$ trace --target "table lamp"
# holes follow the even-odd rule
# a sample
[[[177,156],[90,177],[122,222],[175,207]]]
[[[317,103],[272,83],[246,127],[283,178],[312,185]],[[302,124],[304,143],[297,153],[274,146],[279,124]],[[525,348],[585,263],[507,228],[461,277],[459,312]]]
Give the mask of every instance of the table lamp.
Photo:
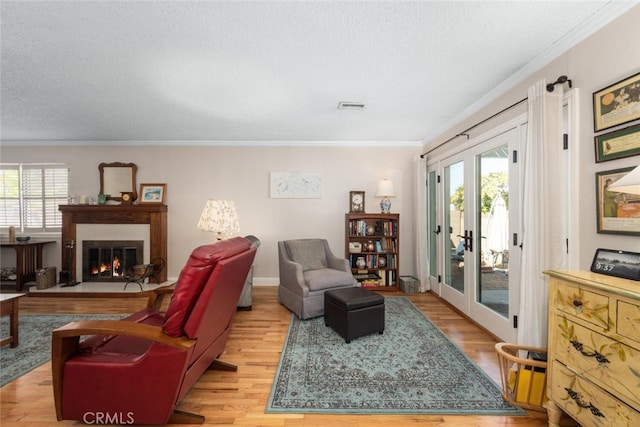
[[[380,203],[381,211],[384,215],[390,213],[391,203],[389,199],[395,197],[395,193],[394,189],[393,184],[390,180],[386,179],[380,181],[378,185],[376,194],[375,198],[382,198]]]
[[[234,201],[220,200],[208,200],[204,208],[198,223],[198,228],[204,231],[212,232],[216,233],[216,240],[223,240],[234,236],[238,234],[240,230]]]

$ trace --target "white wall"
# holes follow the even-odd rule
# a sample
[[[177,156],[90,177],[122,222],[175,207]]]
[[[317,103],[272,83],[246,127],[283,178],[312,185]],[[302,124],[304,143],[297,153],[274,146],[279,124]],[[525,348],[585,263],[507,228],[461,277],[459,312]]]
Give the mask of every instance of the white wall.
[[[596,164],[595,159],[592,96],[594,92],[636,73],[640,72],[640,49],[637,42],[640,38],[640,6],[636,6],[625,14],[589,37],[481,110],[462,122],[456,124],[439,136],[426,142],[425,151],[433,149],[448,139],[527,96],[527,88],[545,77],[550,84],[561,75],[566,75],[580,92],[579,109],[579,147],[573,147],[579,149],[579,187],[573,190],[579,193],[579,216],[574,220],[578,222],[581,235],[579,242],[572,242],[572,246],[578,253],[580,269],[589,269],[596,248],[607,248],[640,252],[640,236],[626,236],[597,233],[596,218],[595,172],[633,166],[640,164],[640,156],[614,160]],[[472,137],[482,134],[490,127],[494,127],[526,109],[526,102],[521,107],[499,117],[471,131]],[[446,147],[441,147],[438,152]]]
[[[3,146],[0,152],[2,162],[67,162],[70,167],[70,192],[76,195],[96,196],[99,191],[99,162],[134,162],[138,167],[137,183],[167,183],[169,261],[168,274],[171,279],[177,277],[193,247],[213,241],[214,235],[196,229],[196,225],[206,200],[212,198],[234,200],[237,207],[242,235],[255,234],[262,242],[256,258],[255,277],[258,284],[278,284],[277,240],[310,237],[327,238],[336,255],[344,256],[344,215],[348,210],[348,194],[350,190],[364,190],[366,194],[366,211],[370,213],[380,212],[379,200],[374,198],[378,180],[385,178],[393,179],[398,198],[392,199],[392,212],[401,214],[401,274],[414,275],[413,176],[413,158],[420,153],[420,147],[340,147],[332,146],[242,147],[108,146]],[[269,197],[269,172],[320,172],[323,180],[323,195],[321,199],[273,199]],[[55,265],[60,269],[60,244],[56,250],[46,248],[45,265]],[[11,265],[11,253],[4,249],[2,265]]]

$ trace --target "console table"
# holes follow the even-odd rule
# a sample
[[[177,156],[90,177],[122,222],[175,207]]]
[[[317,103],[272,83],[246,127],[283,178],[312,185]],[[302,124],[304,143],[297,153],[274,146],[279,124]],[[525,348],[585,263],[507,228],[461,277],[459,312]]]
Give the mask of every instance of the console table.
[[[16,253],[16,291],[21,292],[25,283],[29,281],[35,281],[35,274],[37,269],[42,268],[43,252],[43,248],[46,244],[55,243],[55,240],[30,240],[26,242],[10,242],[7,240],[1,240],[1,247],[10,247],[14,249]]]
[[[76,241],[76,224],[148,224],[150,228],[150,259],[161,258],[168,264],[167,219],[167,206],[163,204],[140,204],[136,205],[58,205],[62,215],[62,246],[69,240]],[[75,257],[68,258],[68,251],[62,250],[62,267],[71,266],[71,277],[76,278],[76,264]],[[159,274],[157,278],[160,283],[167,281],[167,269],[165,268]]]

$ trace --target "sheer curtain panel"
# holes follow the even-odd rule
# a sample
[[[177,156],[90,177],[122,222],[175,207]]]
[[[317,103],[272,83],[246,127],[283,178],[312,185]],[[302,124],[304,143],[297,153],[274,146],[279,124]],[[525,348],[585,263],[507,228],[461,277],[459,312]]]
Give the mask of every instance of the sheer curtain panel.
[[[518,322],[518,344],[545,347],[547,342],[548,283],[543,271],[552,268],[563,268],[566,262],[564,240],[566,235],[562,220],[565,196],[558,184],[563,179],[562,170],[562,109],[563,91],[561,85],[556,85],[554,92],[546,92],[546,81],[542,80],[528,89],[528,118],[527,135],[522,162],[521,233],[521,250],[520,300]]]

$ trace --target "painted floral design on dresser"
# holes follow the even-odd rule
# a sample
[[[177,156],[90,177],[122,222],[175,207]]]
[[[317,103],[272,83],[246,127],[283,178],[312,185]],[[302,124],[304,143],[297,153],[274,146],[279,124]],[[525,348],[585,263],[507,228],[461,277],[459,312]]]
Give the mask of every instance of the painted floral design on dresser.
[[[630,347],[572,322],[563,316],[558,323],[561,338],[558,342],[558,359],[569,365],[577,367],[599,381],[604,388],[610,387],[640,403],[640,352]]]
[[[628,407],[615,399],[600,399],[595,397],[592,392],[592,386],[582,381],[578,375],[564,370],[562,373],[565,377],[562,388],[563,392],[559,400],[564,401],[564,408],[570,412],[579,415],[583,419],[589,420],[593,426],[598,426],[603,425],[621,427],[635,427],[633,421],[632,410]]]
[[[609,302],[607,297],[590,292],[585,292],[583,289],[571,287],[559,287],[557,292],[558,294],[558,305],[561,310],[607,329],[615,327],[613,319],[609,318]]]

